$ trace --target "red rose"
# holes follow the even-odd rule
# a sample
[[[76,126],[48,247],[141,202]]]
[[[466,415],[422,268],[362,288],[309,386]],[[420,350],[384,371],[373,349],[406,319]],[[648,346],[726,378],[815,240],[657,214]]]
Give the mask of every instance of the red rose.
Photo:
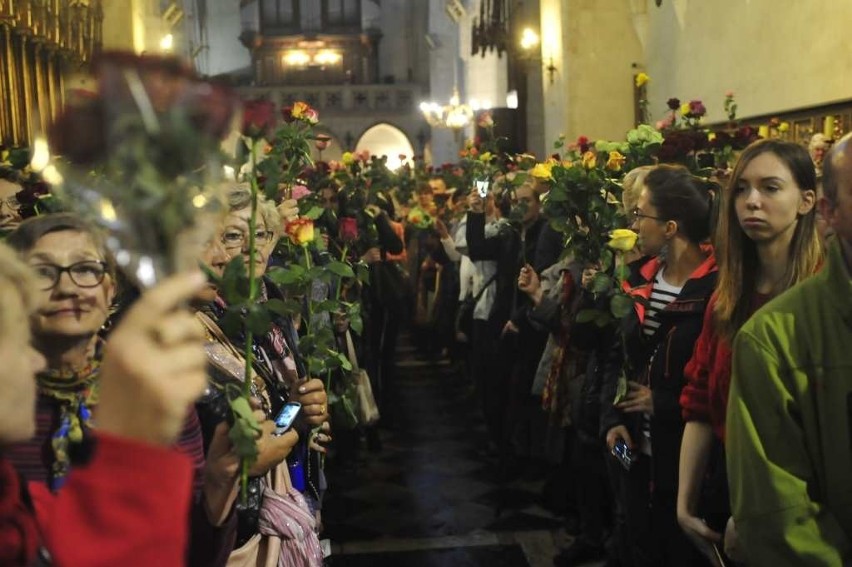
[[[285,123],[292,123],[297,119],[293,115],[293,106],[288,106],[283,108],[282,109],[282,117]]]
[[[267,100],[260,99],[244,102],[243,109],[243,128],[242,130],[245,135],[256,139],[264,137],[274,126],[275,118],[275,106],[273,102]]]
[[[339,219],[339,238],[346,243],[351,243],[358,239],[358,231],[357,220],[352,217],[343,217]]]

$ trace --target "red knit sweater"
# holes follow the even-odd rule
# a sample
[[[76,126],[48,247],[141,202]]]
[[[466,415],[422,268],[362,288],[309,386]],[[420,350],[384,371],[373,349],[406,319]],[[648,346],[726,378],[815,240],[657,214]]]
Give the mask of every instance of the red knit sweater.
[[[7,461],[0,459],[0,557],[4,566],[26,566],[33,558],[34,544],[40,540],[58,566],[117,567],[177,566],[184,564],[188,535],[187,518],[192,488],[192,467],[189,459],[176,451],[97,433],[98,442],[91,463],[77,466],[70,474],[66,486],[57,494],[51,494],[44,483],[29,483],[31,509],[16,481],[17,475]]]
[[[715,292],[706,307],[702,331],[696,343],[693,355],[684,370],[687,382],[681,394],[680,403],[684,422],[695,421],[709,423],[717,437],[724,441],[726,414],[731,377],[732,352],[730,343],[716,332],[713,315],[716,298]],[[753,300],[752,314],[770,299],[768,295],[757,294]]]

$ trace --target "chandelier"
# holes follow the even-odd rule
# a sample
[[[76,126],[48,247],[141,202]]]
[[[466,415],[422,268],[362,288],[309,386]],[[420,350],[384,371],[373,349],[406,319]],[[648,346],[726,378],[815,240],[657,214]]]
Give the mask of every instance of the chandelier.
[[[457,87],[454,87],[452,96],[450,98],[448,104],[444,105],[433,102],[424,102],[420,104],[420,109],[430,126],[448,128],[452,130],[457,134],[471,122],[474,115],[474,111],[470,105],[461,103],[459,93]]]

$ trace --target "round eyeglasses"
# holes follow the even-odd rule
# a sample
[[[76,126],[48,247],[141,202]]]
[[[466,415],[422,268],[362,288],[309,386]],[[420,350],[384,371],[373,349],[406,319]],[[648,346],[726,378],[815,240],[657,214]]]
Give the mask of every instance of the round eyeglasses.
[[[74,284],[81,288],[93,288],[102,283],[107,272],[105,263],[101,261],[82,261],[64,267],[53,264],[39,264],[31,266],[35,274],[38,287],[41,291],[51,290],[57,285],[62,274],[67,273]]]
[[[248,238],[247,234],[241,231],[235,230],[231,230],[225,232],[222,236],[221,240],[224,246],[229,249],[243,248]],[[265,245],[271,241],[273,235],[272,231],[258,229],[255,233],[255,244],[261,246]]]

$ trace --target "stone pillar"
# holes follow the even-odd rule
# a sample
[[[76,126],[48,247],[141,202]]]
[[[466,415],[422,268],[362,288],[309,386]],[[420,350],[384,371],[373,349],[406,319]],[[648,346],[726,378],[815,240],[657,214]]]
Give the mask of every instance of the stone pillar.
[[[452,95],[455,72],[461,77],[462,63],[459,59],[459,34],[458,27],[449,17],[444,8],[445,4],[444,0],[430,0],[429,8],[428,33],[435,39],[435,48],[430,52],[429,63],[430,88],[427,99],[446,105]],[[445,128],[432,127],[431,133],[432,164],[439,166],[444,163],[457,161],[460,141],[456,140],[452,131]]]

